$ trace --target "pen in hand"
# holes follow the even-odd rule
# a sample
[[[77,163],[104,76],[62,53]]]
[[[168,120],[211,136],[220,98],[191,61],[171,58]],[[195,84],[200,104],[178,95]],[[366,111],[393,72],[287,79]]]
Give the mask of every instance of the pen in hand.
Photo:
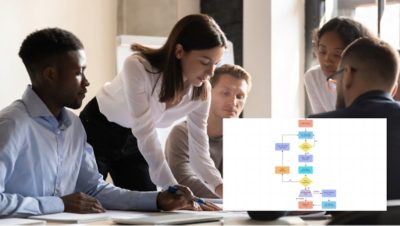
[[[173,186],[169,186],[168,188],[168,192],[175,194],[179,194],[183,195],[177,187]],[[193,196],[192,197],[192,201],[194,201],[200,205],[205,205],[206,203],[203,199]]]

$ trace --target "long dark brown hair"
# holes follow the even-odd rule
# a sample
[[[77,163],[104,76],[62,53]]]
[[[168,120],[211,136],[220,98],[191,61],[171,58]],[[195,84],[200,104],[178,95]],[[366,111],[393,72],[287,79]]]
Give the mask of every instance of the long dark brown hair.
[[[159,94],[159,101],[162,102],[177,101],[184,91],[184,85],[181,65],[181,61],[175,57],[175,48],[177,44],[181,44],[185,52],[197,50],[211,49],[217,47],[226,47],[227,40],[225,35],[213,18],[204,14],[193,14],[180,19],[173,28],[165,44],[160,48],[156,49],[141,45],[136,43],[131,46],[131,49],[139,54],[149,61],[151,65],[159,71],[154,73],[163,73],[162,77],[161,90]],[[193,91],[192,100],[203,100],[207,99],[206,85],[204,84],[199,87],[194,87]]]

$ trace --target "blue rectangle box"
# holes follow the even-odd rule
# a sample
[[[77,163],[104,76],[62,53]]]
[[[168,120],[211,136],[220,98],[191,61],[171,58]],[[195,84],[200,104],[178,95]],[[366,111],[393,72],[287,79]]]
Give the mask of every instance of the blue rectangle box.
[[[299,131],[298,136],[299,139],[313,139],[314,135],[312,131]]]
[[[278,151],[289,151],[290,147],[290,144],[288,143],[275,143],[275,150]]]
[[[330,189],[328,190],[322,190],[322,197],[336,197],[336,190]]]
[[[336,201],[322,201],[322,209],[336,209]]]
[[[299,166],[298,169],[298,173],[301,174],[313,174],[313,167],[311,166]]]

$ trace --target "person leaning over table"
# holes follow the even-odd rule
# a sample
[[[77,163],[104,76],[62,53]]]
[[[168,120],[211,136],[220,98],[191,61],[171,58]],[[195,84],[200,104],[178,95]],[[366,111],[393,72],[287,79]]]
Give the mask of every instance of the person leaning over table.
[[[110,82],[105,84],[93,99],[89,102],[81,113],[80,117],[88,135],[88,141],[93,147],[100,171],[105,179],[109,172],[115,184],[126,189],[143,191],[156,190],[156,185],[164,189],[172,185],[178,184],[166,161],[162,147],[157,134],[156,128],[164,128],[170,126],[176,121],[187,116],[189,134],[190,158],[193,163],[193,167],[207,180],[217,194],[222,196],[222,178],[209,156],[206,126],[210,102],[210,94],[211,88],[208,80],[223,55],[227,41],[225,35],[211,16],[203,14],[194,14],[184,17],[176,23],[167,39],[166,43],[160,48],[152,48],[137,44],[133,44],[131,48],[136,52],[126,59],[121,72]]]
[[[89,84],[85,74],[86,62],[85,52],[81,42],[73,33],[57,28],[46,28],[32,33],[25,38],[20,49],[19,54],[27,70],[32,84],[28,85],[21,99],[17,100],[7,107],[0,111],[0,217],[21,217],[62,212],[85,213],[96,213],[103,212],[107,209],[132,210],[141,210],[208,209],[208,204],[200,207],[192,201],[194,197],[188,188],[177,185],[184,195],[177,195],[166,191],[160,192],[141,192],[122,189],[105,182],[99,173],[97,167],[91,146],[86,142],[86,134],[79,118],[66,108],[78,109],[81,105]]]

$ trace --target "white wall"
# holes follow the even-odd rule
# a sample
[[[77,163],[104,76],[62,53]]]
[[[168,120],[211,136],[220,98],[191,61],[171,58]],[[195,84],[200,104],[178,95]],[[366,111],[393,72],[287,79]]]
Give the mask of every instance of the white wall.
[[[28,75],[18,55],[19,48],[24,38],[30,33],[36,30],[48,27],[59,27],[70,31],[79,37],[84,44],[87,56],[87,68],[86,73],[91,84],[88,88],[88,94],[84,101],[84,104],[93,97],[102,84],[115,76],[115,42],[117,21],[117,1],[111,0],[0,0],[0,82],[0,109],[6,106],[16,99],[20,98],[29,81]]]
[[[272,79],[272,117],[304,117],[304,108],[305,104],[304,89],[304,78],[305,38],[304,0],[273,0],[271,5],[272,9],[272,40]]]
[[[272,72],[271,61],[272,56],[271,39],[271,1],[257,0],[253,0],[249,1],[243,1],[243,66],[252,76],[252,89],[248,97],[244,111],[244,117],[271,117],[271,94],[272,89],[271,84],[271,76]]]
[[[244,41],[243,48],[244,68],[249,71],[252,75],[254,85],[248,99],[244,113],[245,117],[304,117],[304,86],[303,82],[304,62],[304,0],[273,0],[269,1],[261,0],[252,0],[250,1],[244,1]]]
[[[89,91],[84,103],[90,100],[103,83],[110,80],[115,76],[115,41],[117,26],[117,0],[0,0],[0,110],[19,97],[29,82],[28,76],[22,63],[17,54],[22,41],[28,34],[37,29],[56,26],[69,30],[76,34],[84,43],[88,59],[87,75],[91,84]],[[303,86],[304,56],[304,0],[252,0],[244,2],[244,42],[243,46],[244,66],[253,76],[254,85],[244,112],[245,117],[293,117],[304,116],[304,90]],[[152,17],[141,17],[127,9],[131,20],[136,20],[142,26],[128,34],[145,35],[139,31],[147,27],[161,35],[169,31],[177,20],[186,14],[199,12],[199,0],[188,1],[182,0],[164,0],[158,1],[158,10],[166,14],[171,13],[172,17],[164,20],[156,20],[165,30],[159,30],[150,24],[155,22]],[[131,2],[137,11],[143,12],[147,15],[154,15],[154,9],[144,7],[151,2],[144,0],[124,0]],[[162,2],[170,3],[163,6]]]
[[[118,34],[157,36],[168,36],[172,28],[179,19],[189,14],[200,13],[200,0],[120,0],[118,8],[119,13],[118,18]]]

